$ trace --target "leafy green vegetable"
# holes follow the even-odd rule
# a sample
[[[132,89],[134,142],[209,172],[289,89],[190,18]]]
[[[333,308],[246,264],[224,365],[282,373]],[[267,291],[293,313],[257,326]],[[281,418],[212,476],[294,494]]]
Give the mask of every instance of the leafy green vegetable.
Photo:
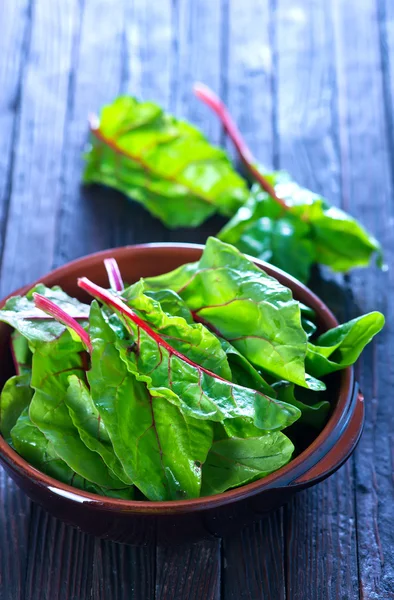
[[[140,281],[124,290],[121,274],[114,258],[105,261],[111,292],[82,277],[77,285],[102,302],[102,309],[95,299],[89,307],[56,288],[37,287],[24,298],[11,298],[0,312],[0,319],[16,327],[10,342],[17,374],[8,380],[0,397],[0,431],[10,444],[35,467],[61,481],[97,494],[126,499],[133,499],[135,489],[152,501],[187,499],[224,491],[265,476],[288,463],[293,453],[307,447],[325,425],[330,409],[330,387],[324,396],[325,384],[316,378],[355,362],[363,348],[382,327],[385,318],[379,313],[370,313],[314,338],[316,331],[314,311],[294,300],[291,291],[267,275],[233,247],[211,237],[200,260],[162,276]]]
[[[86,156],[87,163],[84,175],[84,183],[100,183],[118,189],[134,200],[138,201],[171,228],[184,226],[188,227],[197,226],[218,210],[229,217],[246,201],[248,194],[246,183],[234,170],[224,151],[210,145],[202,133],[188,123],[176,119],[151,102],[140,102],[133,97],[122,96],[101,110],[100,119],[91,124],[91,146]]]
[[[194,318],[209,327],[220,336],[226,339],[253,364],[276,376],[315,390],[325,389],[326,385],[305,373],[305,359],[307,348],[307,337],[301,325],[301,315],[299,303],[293,299],[291,291],[260,269],[233,247],[214,238],[208,238],[201,260],[196,263],[182,266],[172,272],[145,280],[146,287],[151,290],[168,289],[175,290],[185,301],[192,312]],[[130,292],[126,289],[125,296]]]
[[[274,432],[261,437],[244,439],[234,438],[221,440],[214,442],[203,468],[203,480],[202,495],[210,495],[220,493],[228,489],[240,486],[265,476],[277,470],[289,462],[294,449],[292,442],[282,432]]]
[[[179,317],[170,318],[156,306],[157,321],[160,325],[160,334],[155,331],[133,311],[126,306],[120,299],[86,279],[81,279],[79,283],[80,287],[109,306],[116,310],[129,328],[135,341],[127,355],[127,365],[129,370],[146,383],[152,395],[159,394],[180,408],[185,415],[195,418],[220,422],[241,417],[251,422],[264,431],[271,431],[281,429],[293,423],[299,416],[298,410],[257,391],[234,384],[193,361],[196,352],[201,352],[199,339],[195,339],[194,333],[202,334],[202,327],[198,332]],[[148,297],[138,294],[139,304],[148,302],[146,313],[152,320],[155,313]],[[187,357],[174,347],[180,342],[183,345],[187,344],[190,349]],[[221,351],[220,343],[213,337]],[[167,338],[172,342],[173,346],[168,345]]]
[[[69,296],[59,287],[48,288],[42,284],[38,284],[27,293],[25,297],[17,296],[11,297],[0,312],[0,321],[4,322],[10,325],[25,338],[29,344],[34,344],[37,342],[49,342],[55,340],[65,331],[66,327],[62,324],[52,318],[48,318],[46,314],[36,308],[33,298],[33,294],[37,293],[54,302],[58,306],[68,313],[72,317],[81,319],[82,322],[87,320],[89,313],[89,307],[76,299]]]
[[[29,417],[27,407],[22,413],[11,432],[12,441],[13,445],[19,454],[23,456],[29,463],[44,473],[62,482],[84,491],[101,495],[124,499],[133,499],[133,488],[129,487],[124,489],[111,489],[98,486],[84,478],[70,468],[65,461],[59,458],[54,449],[52,444],[48,441],[44,435],[32,422]]]
[[[286,209],[257,185],[253,186],[249,200],[224,227],[219,234],[219,238],[238,247],[241,251],[250,254],[273,264],[293,275],[303,282],[308,280],[312,263],[326,264],[336,271],[346,271],[354,267],[368,265],[373,254],[377,252],[380,260],[381,249],[377,241],[365,231],[357,221],[338,208],[331,206],[321,197],[298,185],[284,172],[264,174],[273,183],[277,196],[284,200]]]
[[[339,370],[351,365],[357,360],[364,348],[383,327],[385,320],[383,315],[378,312],[373,312],[354,319],[344,324],[332,329],[318,337],[315,344],[309,343],[307,352],[306,363],[310,372],[319,377]]]
[[[311,427],[319,431],[323,428],[327,421],[330,410],[330,403],[326,400],[322,400],[310,403],[306,397],[307,391],[288,382],[284,381],[280,381],[272,385],[279,399],[297,407],[301,412],[301,416],[297,424],[298,427]],[[296,393],[302,397],[304,401],[299,400],[296,396]]]
[[[120,461],[114,452],[113,446],[105,426],[91,397],[90,392],[85,383],[75,375],[71,375],[68,379],[69,385],[65,398],[65,402],[69,411],[72,422],[78,430],[81,439],[90,450],[98,453],[111,472],[121,481],[130,485],[134,482],[127,476]]]
[[[113,488],[125,487],[124,482],[119,480],[103,461],[99,454],[90,450],[81,439],[79,433],[72,420],[65,400],[69,385],[69,378],[73,375],[84,377],[84,366],[81,354],[83,350],[82,344],[73,341],[69,332],[64,332],[58,339],[51,342],[37,343],[33,356],[32,375],[31,385],[35,391],[29,409],[29,416],[32,421],[52,444],[57,455],[62,459],[75,471],[83,477],[102,487]]]
[[[240,250],[273,263],[303,281],[308,279],[311,265],[315,262],[325,264],[337,271],[346,271],[354,267],[368,265],[373,254],[378,253],[378,264],[382,264],[381,249],[378,243],[358,222],[343,211],[330,205],[319,196],[299,186],[284,172],[262,173],[223,102],[206,86],[197,83],[195,87],[196,95],[216,113],[234,144],[242,161],[252,177],[257,183],[247,204],[240,208],[238,212],[218,235],[222,240],[236,245]]]
[[[1,393],[0,400],[0,432],[9,443],[11,439],[10,433],[24,409],[28,407],[32,398],[33,392],[30,386],[30,374],[24,374],[11,377],[5,384]]]
[[[177,407],[170,402],[157,391],[151,393],[147,388],[142,377],[129,371],[126,357],[121,358],[117,345],[117,337],[113,330],[106,322],[96,302],[92,304],[89,329],[93,348],[92,357],[92,365],[88,375],[92,398],[105,425],[117,455],[121,460],[125,472],[140,490],[151,500],[167,500],[199,496],[201,483],[201,465],[204,461],[212,442],[212,425],[207,421],[200,421],[184,416]]]
[[[31,373],[32,354],[30,350],[28,340],[23,336],[14,330],[11,335],[11,350],[13,358],[15,369],[18,374]]]
[[[228,362],[231,370],[231,378],[233,382],[256,390],[274,397],[274,392],[270,385],[266,382],[262,376],[244,356],[226,340],[222,338],[219,338],[222,348],[226,353]]]

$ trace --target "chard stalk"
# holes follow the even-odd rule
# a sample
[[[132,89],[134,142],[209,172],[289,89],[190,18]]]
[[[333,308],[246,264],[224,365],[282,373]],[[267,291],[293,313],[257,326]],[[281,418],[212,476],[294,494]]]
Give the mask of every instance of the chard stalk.
[[[120,271],[117,261],[112,257],[104,260],[104,264],[106,269],[111,289],[116,292],[122,292],[124,288],[122,277]]]
[[[223,101],[207,86],[201,83],[194,84],[194,93],[198,98],[212,109],[219,118],[226,132],[232,141],[243,163],[252,176],[260,185],[283,209],[287,210],[288,208],[285,202],[276,193],[274,188],[264,176],[259,171],[255,165],[257,162],[242,136]]]
[[[72,329],[80,338],[82,342],[91,353],[92,347],[89,335],[77,321],[51,300],[35,292],[33,295],[35,306],[68,328]]]

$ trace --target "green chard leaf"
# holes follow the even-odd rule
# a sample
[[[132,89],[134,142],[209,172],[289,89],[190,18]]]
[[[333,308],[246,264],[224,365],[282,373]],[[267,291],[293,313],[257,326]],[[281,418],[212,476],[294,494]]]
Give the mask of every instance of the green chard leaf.
[[[73,375],[84,377],[84,367],[83,348],[82,344],[74,341],[67,330],[57,339],[51,342],[36,343],[33,356],[32,375],[31,384],[35,391],[29,407],[29,417],[51,443],[57,455],[62,459],[75,471],[84,478],[102,487],[113,489],[125,488],[126,486],[107,466],[99,454],[89,449],[80,438],[79,432],[71,417],[66,403],[66,399],[69,386],[69,378]]]
[[[314,375],[319,377],[342,369],[355,363],[364,348],[372,339],[383,328],[385,320],[383,315],[378,312],[373,312],[352,320],[328,331],[317,338],[316,343],[308,343],[308,350],[306,359],[306,363],[309,371]]]
[[[273,397],[276,396],[271,386],[267,383],[263,377],[243,355],[226,340],[223,338],[218,338],[222,347],[226,354],[231,371],[231,380],[235,383],[267,394]]]
[[[15,369],[17,373],[22,375],[26,373],[31,374],[32,353],[29,347],[28,339],[26,338],[18,332],[14,330],[11,335],[11,348]]]
[[[124,489],[112,489],[99,486],[82,477],[70,468],[65,461],[60,458],[55,451],[53,446],[45,436],[32,422],[29,417],[27,407],[21,414],[11,432],[12,443],[17,452],[27,461],[33,466],[42,472],[66,484],[87,492],[122,499],[133,499],[133,488],[129,487]]]
[[[295,406],[301,411],[301,416],[299,420],[296,424],[298,428],[309,427],[319,431],[323,428],[327,421],[330,410],[330,403],[326,400],[320,400],[316,401],[318,397],[316,394],[285,381],[281,381],[272,385],[279,399]]]
[[[91,124],[91,145],[86,157],[87,162],[84,175],[84,183],[100,183],[117,189],[144,206],[170,228],[197,226],[217,211],[224,215],[230,216],[247,200],[248,194],[246,183],[234,170],[225,152],[209,144],[203,134],[191,125],[168,114],[153,102],[140,102],[132,97],[122,96],[102,109],[99,121]]]
[[[158,392],[148,390],[143,378],[128,369],[126,356],[121,357],[120,353],[123,349],[118,347],[121,343],[116,334],[107,322],[97,304],[93,301],[91,310],[89,330],[93,349],[88,377],[92,398],[109,435],[115,451],[122,463],[125,472],[146,497],[152,500],[170,500],[200,496],[201,478],[201,466],[205,459],[212,442],[212,425],[206,421],[201,421],[183,415],[179,409]]]
[[[285,208],[256,184],[252,188],[250,198],[238,211],[219,233],[219,238],[234,245],[242,251],[269,262],[286,271],[304,282],[308,280],[312,263],[319,263],[329,266],[335,271],[345,272],[352,268],[365,266],[369,264],[373,254],[377,253],[379,265],[381,261],[381,248],[377,241],[352,217],[340,209],[329,205],[326,200],[292,181],[288,173],[282,172],[264,173],[264,176],[274,188],[276,195],[284,201]]]
[[[98,453],[112,473],[114,473],[119,480],[130,485],[132,481],[126,474],[121,463],[114,452],[113,446],[105,426],[92,399],[89,391],[85,383],[75,375],[71,375],[68,379],[69,385],[65,398],[65,402],[68,408],[73,423],[78,430],[81,439],[90,450]]]
[[[178,407],[185,415],[198,419],[222,422],[241,417],[253,423],[262,430],[268,431],[281,429],[289,425],[299,417],[299,411],[260,392],[237,385],[223,378],[223,368],[229,371],[227,361],[222,365],[218,357],[222,353],[225,360],[225,354],[221,348],[219,340],[200,325],[191,326],[179,317],[170,317],[163,312],[158,304],[154,307],[153,300],[142,294],[142,286],[134,288],[135,294],[134,298],[129,300],[147,320],[156,324],[155,330],[135,312],[110,293],[86,280],[82,280],[81,287],[117,311],[132,334],[133,342],[131,346],[122,348],[125,361],[129,370],[146,383],[152,395],[159,394]],[[215,372],[208,370],[207,365],[215,361]],[[204,356],[204,364],[195,363],[199,356]]]
[[[1,393],[0,400],[0,432],[7,442],[10,443],[11,439],[10,433],[24,409],[29,406],[34,391],[30,388],[30,375],[26,373],[24,374],[11,377],[5,384]]]
[[[206,496],[223,492],[231,488],[237,487],[264,477],[288,463],[291,458],[294,448],[292,443],[282,432],[274,432],[261,437],[244,439],[232,438],[215,441],[208,455],[206,462],[203,467],[203,474],[202,495]]]
[[[66,327],[43,312],[35,307],[33,297],[33,293],[39,293],[54,302],[71,316],[79,319],[82,323],[88,319],[89,311],[89,306],[68,295],[59,287],[48,288],[42,284],[38,284],[27,293],[26,296],[15,296],[8,299],[5,305],[0,311],[0,321],[7,323],[26,339],[30,345],[40,342],[49,342],[55,340],[64,333]]]
[[[301,313],[299,303],[293,299],[291,291],[255,265],[235,248],[214,238],[208,238],[201,260],[196,263],[184,265],[172,272],[145,280],[146,289],[155,290],[171,288],[181,296],[192,312],[195,319],[208,326],[218,335],[228,341],[253,364],[279,378],[288,380],[302,386],[317,390],[324,390],[326,385],[305,373],[305,359],[307,348],[307,336],[301,325]],[[125,290],[126,298],[129,291]]]

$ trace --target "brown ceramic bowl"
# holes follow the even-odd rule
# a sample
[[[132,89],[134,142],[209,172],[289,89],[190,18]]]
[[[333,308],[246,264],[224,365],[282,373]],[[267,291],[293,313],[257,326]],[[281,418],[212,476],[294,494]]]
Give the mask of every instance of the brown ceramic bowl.
[[[131,543],[148,543],[158,536],[177,541],[180,535],[189,538],[223,534],[232,526],[241,526],[284,504],[297,491],[313,485],[328,477],[344,463],[353,451],[361,434],[364,417],[363,398],[354,382],[352,368],[347,368],[332,381],[332,411],[326,427],[311,444],[285,467],[259,481],[211,497],[167,502],[125,501],[85,493],[62,483],[38,471],[23,459],[0,437],[0,459],[9,475],[28,495],[55,516],[80,529],[98,536]],[[53,271],[39,280],[49,286],[58,284],[69,293],[83,299],[84,295],[77,286],[77,277],[86,276],[101,285],[108,285],[103,263],[104,258],[114,256],[118,262],[124,279],[131,283],[141,277],[161,274],[188,262],[199,260],[203,246],[187,244],[149,244],[114,249],[93,254],[70,263]],[[261,261],[255,260],[257,265],[292,289],[295,297],[316,311],[319,327],[322,332],[337,325],[336,319],[323,302],[304,286],[283,272]],[[13,372],[9,346],[10,328],[0,322],[0,387]],[[33,285],[28,285],[13,294],[25,294]]]

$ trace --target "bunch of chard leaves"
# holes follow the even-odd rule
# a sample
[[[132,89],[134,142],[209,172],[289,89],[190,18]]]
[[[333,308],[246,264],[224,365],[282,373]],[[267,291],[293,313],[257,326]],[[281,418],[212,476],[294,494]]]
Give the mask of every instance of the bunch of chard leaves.
[[[285,171],[264,174],[272,183],[276,193],[285,203],[285,208],[257,184],[253,184],[248,201],[237,212],[218,234],[220,239],[235,246],[244,252],[271,263],[304,282],[308,281],[312,265],[316,263],[326,265],[339,272],[345,272],[354,267],[363,267],[368,265],[373,254],[377,253],[379,265],[381,261],[381,251],[378,243],[356,220],[339,208],[329,205],[326,200],[295,183]]]
[[[301,436],[316,436],[326,423],[331,407],[323,377],[354,362],[364,347],[383,326],[383,316],[375,312],[318,335],[315,328],[313,311],[293,299],[291,291],[261,270],[235,248],[211,237],[199,261],[158,277],[144,279],[124,288],[114,260],[106,263],[112,289],[105,289],[83,277],[78,284],[94,298],[90,305],[80,303],[58,288],[49,289],[40,284],[25,296],[11,298],[0,312],[0,320],[15,327],[10,341],[17,374],[6,382],[0,398],[0,431],[7,441],[33,466],[56,479],[89,492],[125,499],[144,497],[152,501],[184,499],[219,493],[264,477],[288,463]]]
[[[233,142],[246,169],[254,184],[250,191],[246,181],[237,174],[224,151],[209,144],[203,134],[191,125],[168,114],[153,102],[140,102],[132,97],[122,96],[101,110],[100,118],[90,119],[91,142],[86,157],[84,183],[100,183],[117,189],[142,204],[168,227],[196,227],[216,212],[231,218],[218,235],[223,241],[233,244],[243,252],[270,262],[303,281],[307,281],[313,264],[327,265],[336,271],[345,272],[352,268],[367,266],[375,253],[379,266],[383,263],[380,245],[357,221],[345,212],[331,205],[322,197],[300,186],[284,171],[268,172],[258,166],[224,104],[209,88],[198,83],[195,87],[196,95],[216,113]]]
[[[131,97],[123,96],[116,99],[114,103],[103,108],[99,119],[91,121],[91,145],[86,157],[87,163],[84,175],[84,183],[100,183],[117,189],[144,205],[151,213],[162,220],[168,227],[197,226],[217,211],[226,216],[231,216],[246,201],[248,194],[246,182],[236,173],[224,151],[209,144],[203,134],[191,125],[168,114],[153,102],[141,102]]]

